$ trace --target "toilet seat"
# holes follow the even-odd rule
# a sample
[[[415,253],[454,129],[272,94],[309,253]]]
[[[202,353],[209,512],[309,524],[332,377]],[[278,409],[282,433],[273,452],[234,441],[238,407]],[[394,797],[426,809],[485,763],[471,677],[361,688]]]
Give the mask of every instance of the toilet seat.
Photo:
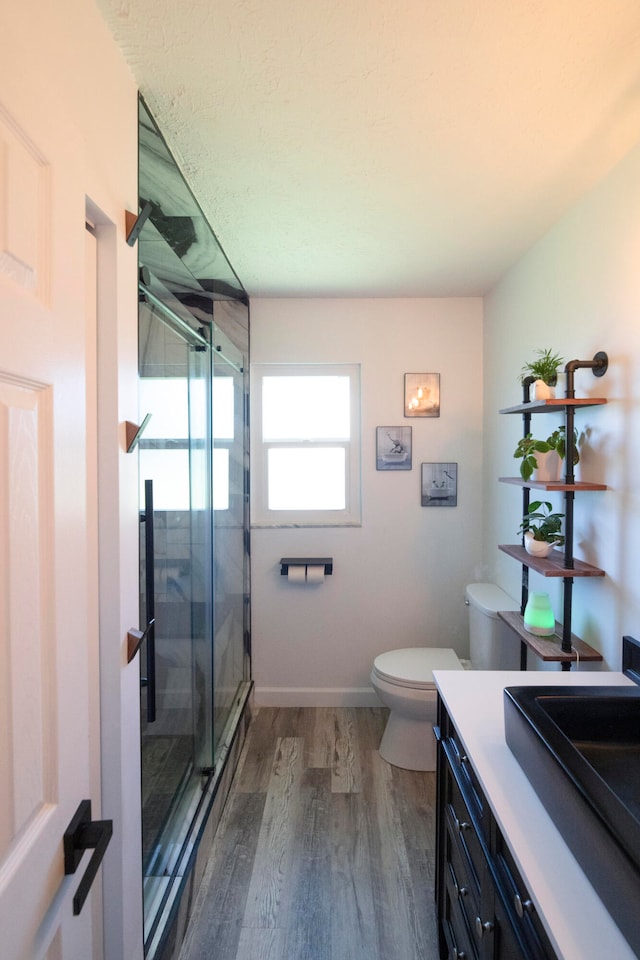
[[[435,690],[433,671],[440,669],[464,669],[454,651],[449,648],[417,648],[413,647],[389,651],[381,654],[374,659],[373,671],[380,679],[397,686],[414,689]]]

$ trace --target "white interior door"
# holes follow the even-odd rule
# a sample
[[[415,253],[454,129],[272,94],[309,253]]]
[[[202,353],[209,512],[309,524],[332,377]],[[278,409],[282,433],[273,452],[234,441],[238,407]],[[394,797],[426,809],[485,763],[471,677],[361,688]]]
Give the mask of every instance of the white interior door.
[[[82,141],[55,104],[42,102],[40,91],[28,90],[28,71],[19,72],[20,90],[0,68],[0,787],[0,952],[4,960],[83,960],[101,955],[93,935],[91,895],[78,916],[73,914],[73,899],[92,853],[86,851],[74,874],[65,877],[63,835],[81,801],[91,798],[92,771],[100,767],[89,754],[94,689],[90,689],[92,644],[96,644],[96,543],[87,530],[87,455],[91,464],[96,431],[86,417],[85,245]]]

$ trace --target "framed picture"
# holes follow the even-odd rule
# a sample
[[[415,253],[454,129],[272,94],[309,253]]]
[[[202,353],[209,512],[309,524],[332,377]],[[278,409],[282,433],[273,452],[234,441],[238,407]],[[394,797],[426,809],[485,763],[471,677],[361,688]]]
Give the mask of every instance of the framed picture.
[[[440,417],[440,373],[405,373],[404,380],[404,417]]]
[[[457,480],[458,474],[457,463],[443,462],[445,463],[421,463],[421,505],[428,507],[457,507]]]
[[[376,431],[376,470],[412,470],[412,428],[405,426],[377,426]]]

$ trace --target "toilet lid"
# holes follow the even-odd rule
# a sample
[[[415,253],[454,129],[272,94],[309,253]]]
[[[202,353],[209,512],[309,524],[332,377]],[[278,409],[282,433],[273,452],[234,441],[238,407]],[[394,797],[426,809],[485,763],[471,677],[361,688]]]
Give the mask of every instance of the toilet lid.
[[[383,679],[395,684],[409,686],[416,688],[433,688],[434,684],[433,675],[433,670],[442,669],[464,669],[453,649],[445,648],[404,648],[383,653],[376,657],[374,661],[374,671]]]

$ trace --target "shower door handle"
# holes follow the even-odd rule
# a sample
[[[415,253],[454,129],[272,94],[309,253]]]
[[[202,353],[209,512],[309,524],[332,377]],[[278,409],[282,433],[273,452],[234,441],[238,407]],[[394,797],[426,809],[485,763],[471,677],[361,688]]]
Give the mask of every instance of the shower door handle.
[[[147,628],[146,653],[147,722],[154,722],[156,718],[156,680],[155,657],[155,570],[154,537],[153,486],[152,479],[145,479],[145,502],[144,506],[145,526],[145,593]]]

